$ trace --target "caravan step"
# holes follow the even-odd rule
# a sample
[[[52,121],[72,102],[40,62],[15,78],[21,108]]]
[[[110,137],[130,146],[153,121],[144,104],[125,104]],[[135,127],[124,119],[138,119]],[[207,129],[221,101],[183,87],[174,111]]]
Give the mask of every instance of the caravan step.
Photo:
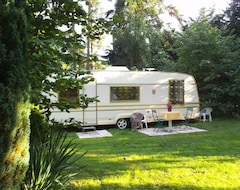
[[[82,131],[90,130],[94,130],[95,132],[96,128],[95,126],[90,126],[88,127],[82,127]]]

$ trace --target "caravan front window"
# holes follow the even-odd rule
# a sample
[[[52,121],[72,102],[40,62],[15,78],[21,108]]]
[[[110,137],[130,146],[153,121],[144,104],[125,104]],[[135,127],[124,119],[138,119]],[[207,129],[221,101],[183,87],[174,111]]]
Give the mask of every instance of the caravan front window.
[[[172,103],[173,104],[184,104],[184,80],[180,80],[176,79],[177,80],[169,80],[169,99]]]
[[[128,101],[139,101],[140,97],[140,90],[139,86],[113,86],[111,87],[110,88],[110,100],[111,102]]]

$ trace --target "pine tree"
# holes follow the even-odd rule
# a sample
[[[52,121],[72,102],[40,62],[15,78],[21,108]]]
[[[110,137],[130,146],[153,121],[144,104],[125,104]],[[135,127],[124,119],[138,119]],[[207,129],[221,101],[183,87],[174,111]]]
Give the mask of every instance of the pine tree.
[[[29,158],[29,140],[30,128],[29,115],[30,111],[29,96],[28,63],[27,65],[26,44],[27,44],[26,31],[25,0],[19,0],[15,1],[9,0],[0,0],[0,77],[0,190],[16,190],[20,189],[21,183],[28,168]]]

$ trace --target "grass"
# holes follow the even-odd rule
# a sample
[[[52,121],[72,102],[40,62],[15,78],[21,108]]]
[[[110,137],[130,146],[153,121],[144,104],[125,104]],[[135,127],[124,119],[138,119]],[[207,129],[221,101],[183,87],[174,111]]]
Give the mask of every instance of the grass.
[[[71,182],[69,189],[83,189],[106,190],[134,189],[138,190],[143,189],[155,189],[188,190],[192,189],[197,190],[221,190],[240,189],[240,121],[234,120],[216,120],[211,123],[198,123],[194,124],[195,127],[207,129],[208,132],[151,137],[137,132],[132,132],[128,129],[123,130],[113,129],[107,130],[114,136],[110,137],[91,139],[78,139],[74,142],[78,144],[79,152],[79,156],[84,150],[89,152],[80,160],[79,165],[86,165]],[[69,139],[76,138],[76,133],[71,132],[68,136]]]

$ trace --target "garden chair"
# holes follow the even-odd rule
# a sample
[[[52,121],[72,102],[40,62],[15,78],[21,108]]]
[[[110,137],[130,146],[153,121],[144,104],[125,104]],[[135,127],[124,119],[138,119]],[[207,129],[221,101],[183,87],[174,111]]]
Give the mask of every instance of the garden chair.
[[[160,130],[164,129],[163,125],[164,121],[164,117],[159,117],[157,111],[156,110],[152,110],[152,116],[155,122],[157,122],[157,124],[155,128],[154,127],[154,131],[158,132]]]
[[[192,128],[189,126],[189,124],[192,118],[193,114],[193,108],[187,108],[184,118],[185,119],[183,123],[184,127]]]
[[[207,120],[211,122],[212,122],[212,118],[211,113],[213,110],[214,109],[208,107],[203,109],[200,111],[200,121],[206,122],[205,121]]]
[[[143,119],[141,121],[144,125],[145,123],[145,127],[148,128],[147,120],[147,116],[145,115],[143,115]]]
[[[144,115],[142,113],[136,112],[134,113],[130,116],[131,128],[132,131],[135,131],[139,128],[143,128],[142,121],[144,117]]]

